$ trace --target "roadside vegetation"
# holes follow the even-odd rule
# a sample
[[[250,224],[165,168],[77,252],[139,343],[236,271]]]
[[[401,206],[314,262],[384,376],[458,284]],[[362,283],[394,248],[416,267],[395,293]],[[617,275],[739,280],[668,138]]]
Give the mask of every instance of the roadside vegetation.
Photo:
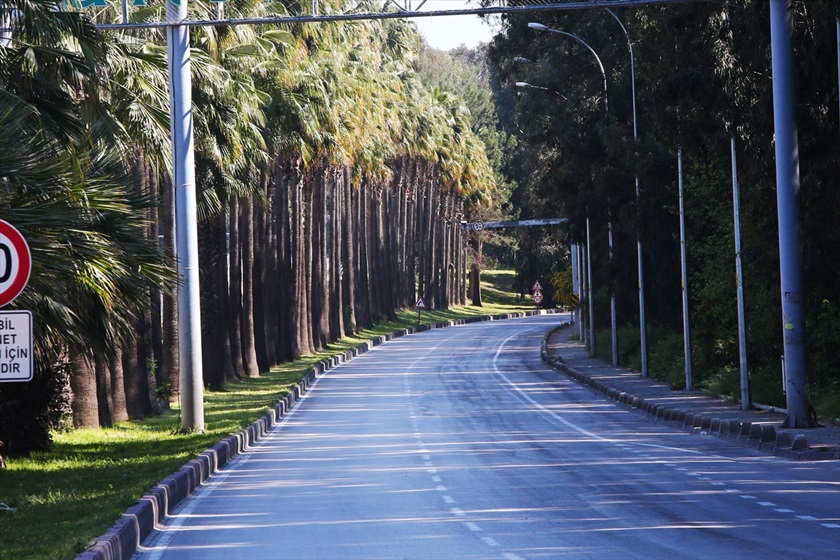
[[[34,452],[27,457],[11,459],[6,471],[0,471],[0,501],[17,511],[0,511],[0,558],[12,560],[70,560],[92,540],[100,535],[129,507],[158,482],[225,437],[244,428],[263,415],[287,393],[315,363],[358,346],[376,336],[417,325],[417,312],[408,308],[398,312],[394,320],[382,322],[335,342],[313,355],[275,367],[258,378],[244,378],[205,394],[206,429],[204,433],[179,433],[179,414],[176,406],[140,421],[128,421],[105,428],[87,428],[54,432],[52,451]],[[424,311],[421,316],[424,324],[463,318],[531,310],[532,305],[520,306],[510,291],[511,271],[484,272],[483,289],[487,295],[482,307],[466,306],[437,311]]]
[[[611,321],[611,295],[615,296],[621,363],[639,369],[639,300],[637,240],[641,239],[650,373],[668,380],[675,388],[684,387],[679,179],[683,179],[689,308],[694,386],[739,399],[739,352],[733,202],[732,145],[736,155],[747,350],[753,403],[790,407],[782,390],[783,327],[780,282],[769,3],[765,0],[734,0],[617,8],[502,15],[502,30],[487,49],[496,101],[504,129],[519,139],[505,177],[514,184],[509,203],[525,218],[567,217],[565,227],[530,228],[519,235],[510,262],[522,278],[555,278],[570,268],[569,243],[589,244],[595,329],[608,329]],[[792,0],[794,78],[799,149],[799,212],[801,223],[802,287],[795,297],[804,304],[808,400],[818,416],[840,417],[840,251],[840,229],[828,227],[840,208],[840,150],[837,61],[837,1]],[[811,411],[796,403],[796,424],[813,425]],[[599,357],[611,359],[609,332],[598,337]],[[540,25],[566,34],[539,30]],[[632,68],[628,39],[633,45]]]

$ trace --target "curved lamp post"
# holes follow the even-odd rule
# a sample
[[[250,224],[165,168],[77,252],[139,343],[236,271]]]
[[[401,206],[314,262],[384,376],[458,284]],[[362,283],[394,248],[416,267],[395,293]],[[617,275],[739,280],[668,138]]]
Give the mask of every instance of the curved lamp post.
[[[646,329],[645,299],[643,265],[643,248],[641,238],[640,223],[637,232],[637,258],[639,305],[641,377],[649,377]],[[633,45],[626,27],[618,16],[611,9],[606,8],[607,12],[617,21],[623,32],[627,41],[630,59],[632,106],[633,133],[634,143],[638,141],[637,113],[636,108],[635,63]],[[637,208],[637,212],[640,212],[640,187],[638,173],[635,173],[635,189]]]
[[[595,58],[602,75],[604,91],[604,104],[605,112],[608,113],[608,91],[606,74],[601,59],[593,48],[579,36],[568,32],[551,28],[536,22],[529,22],[528,27],[532,29],[559,34],[570,38],[578,42],[591,52]],[[610,292],[612,355],[612,362],[615,367],[618,362],[618,351],[616,309],[615,293],[611,287]],[[594,313],[594,308],[592,304],[592,292],[591,271],[590,267],[588,299],[589,305],[590,355],[594,356],[595,352]],[[612,231],[612,222],[610,217],[608,225],[609,235],[609,251],[610,261],[612,261],[613,254]],[[587,217],[587,250],[589,253],[589,221]]]

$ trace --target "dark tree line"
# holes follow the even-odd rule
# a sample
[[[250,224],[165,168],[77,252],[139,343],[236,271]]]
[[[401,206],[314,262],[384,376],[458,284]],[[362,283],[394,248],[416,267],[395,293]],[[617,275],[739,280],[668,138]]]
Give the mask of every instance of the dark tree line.
[[[568,231],[553,233],[555,253],[531,253],[525,260],[546,276],[568,270],[568,243],[585,241],[585,219],[591,219],[595,321],[604,357],[609,357],[609,293],[615,289],[621,333],[620,360],[639,368],[638,304],[636,238],[643,240],[646,301],[652,367],[679,387],[682,376],[682,325],[677,176],[677,153],[683,151],[690,304],[694,369],[700,384],[738,397],[738,355],[730,139],[736,138],[749,360],[755,402],[783,406],[780,365],[782,337],[774,152],[769,3],[764,0],[728,0],[614,10],[627,29],[634,48],[639,141],[633,139],[631,72],[627,40],[617,22],[603,9],[505,17],[505,30],[490,47],[490,58],[502,82],[499,98],[511,99],[515,81],[524,81],[547,89],[525,89],[516,98],[508,130],[522,139],[519,187],[512,195],[525,214],[548,217],[563,214],[571,219]],[[840,175],[840,120],[838,113],[836,3],[813,0],[793,1],[796,114],[799,131],[804,278],[811,399],[822,414],[840,414],[840,380],[837,360],[838,274],[837,229],[829,226],[840,205],[837,186]],[[600,57],[606,71],[607,91],[593,54],[568,37],[527,27],[535,19],[548,27],[574,34],[586,41]],[[607,250],[607,222],[613,222],[616,248],[611,262]],[[641,191],[637,204],[634,181],[638,175]],[[522,243],[523,253],[539,244]]]

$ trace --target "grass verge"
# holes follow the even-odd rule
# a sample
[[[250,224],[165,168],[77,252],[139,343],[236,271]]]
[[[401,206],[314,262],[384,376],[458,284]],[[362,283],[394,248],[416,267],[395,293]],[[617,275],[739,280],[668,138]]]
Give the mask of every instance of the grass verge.
[[[158,482],[225,437],[239,431],[264,414],[290,390],[316,362],[359,346],[374,337],[416,325],[419,318],[414,310],[400,311],[396,320],[382,323],[339,341],[315,355],[276,367],[260,378],[231,383],[222,390],[205,393],[205,433],[179,434],[180,423],[178,411],[166,411],[163,415],[100,429],[82,429],[54,434],[54,449],[47,453],[35,453],[26,458],[9,460],[8,469],[0,472],[0,501],[17,511],[0,511],[0,557],[4,560],[70,560],[111,526],[122,513]],[[513,272],[484,272],[482,286],[486,296],[482,307],[467,306],[440,311],[424,311],[421,316],[422,323],[433,323],[462,318],[530,310],[532,305],[519,305],[510,290]]]

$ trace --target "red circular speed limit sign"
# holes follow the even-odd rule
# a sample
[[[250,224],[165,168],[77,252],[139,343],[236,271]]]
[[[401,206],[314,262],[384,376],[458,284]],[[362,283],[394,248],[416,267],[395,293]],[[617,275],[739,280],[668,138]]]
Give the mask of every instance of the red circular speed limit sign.
[[[0,307],[5,306],[21,293],[28,281],[31,270],[31,255],[27,243],[17,229],[7,222],[0,220]]]

